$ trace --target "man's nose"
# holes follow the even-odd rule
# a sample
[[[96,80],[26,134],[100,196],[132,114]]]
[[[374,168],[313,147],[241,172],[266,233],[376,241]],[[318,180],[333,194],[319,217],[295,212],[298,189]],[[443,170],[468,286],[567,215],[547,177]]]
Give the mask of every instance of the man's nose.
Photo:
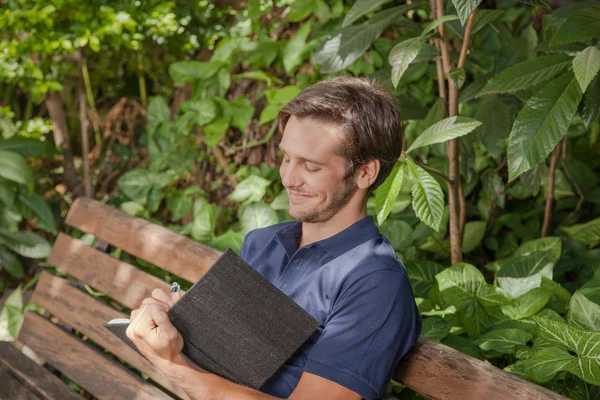
[[[301,180],[299,174],[299,167],[292,162],[287,163],[289,164],[283,166],[280,171],[282,180],[282,184],[286,187],[296,187],[301,186]]]

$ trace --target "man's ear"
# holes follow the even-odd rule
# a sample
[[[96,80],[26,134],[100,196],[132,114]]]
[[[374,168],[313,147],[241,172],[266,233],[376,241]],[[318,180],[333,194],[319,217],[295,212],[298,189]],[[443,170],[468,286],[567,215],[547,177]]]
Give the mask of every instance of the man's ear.
[[[380,162],[378,159],[374,159],[367,162],[361,165],[358,172],[357,177],[357,186],[361,189],[368,189],[370,185],[374,183],[377,177],[380,170]]]

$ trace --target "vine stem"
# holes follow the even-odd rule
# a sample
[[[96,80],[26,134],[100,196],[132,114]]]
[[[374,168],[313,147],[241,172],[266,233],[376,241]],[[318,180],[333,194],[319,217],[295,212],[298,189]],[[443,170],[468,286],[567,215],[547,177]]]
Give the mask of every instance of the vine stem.
[[[552,212],[553,201],[555,186],[555,174],[557,165],[560,157],[561,151],[561,142],[553,149],[551,160],[548,179],[549,179],[548,189],[545,207],[544,220],[541,233],[541,237],[545,237],[548,235],[550,227]]]

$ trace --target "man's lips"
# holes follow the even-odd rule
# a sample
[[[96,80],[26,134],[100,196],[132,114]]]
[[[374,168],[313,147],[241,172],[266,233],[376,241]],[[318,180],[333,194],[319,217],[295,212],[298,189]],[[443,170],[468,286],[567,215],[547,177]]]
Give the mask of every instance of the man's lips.
[[[293,200],[302,200],[307,199],[312,197],[313,196],[300,192],[298,192],[289,190],[288,193],[288,197]]]

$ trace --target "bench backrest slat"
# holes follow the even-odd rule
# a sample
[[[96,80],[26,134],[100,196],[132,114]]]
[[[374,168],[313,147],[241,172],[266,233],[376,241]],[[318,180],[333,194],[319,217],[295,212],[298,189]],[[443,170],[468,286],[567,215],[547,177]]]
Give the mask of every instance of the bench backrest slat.
[[[65,222],[71,226],[93,235],[98,238],[131,254],[143,259],[193,283],[199,279],[221,254],[220,251],[204,245],[161,226],[151,223],[143,219],[130,216],[114,208],[84,197],[80,197],[74,202],[69,211]]]
[[[94,249],[81,241],[70,237],[60,233],[48,261],[53,265],[119,302],[130,309],[138,308],[144,298],[151,297],[152,289],[161,288],[168,293],[170,288],[169,284],[127,263],[114,258],[107,254]]]
[[[34,312],[30,311],[25,314],[24,324],[20,333],[19,340],[31,348],[36,354],[49,362],[96,397],[100,399],[122,400],[137,399],[168,399],[172,398],[157,388],[137,377],[119,363],[108,358],[95,349],[41,316]]]
[[[135,368],[145,373],[166,388],[182,397],[186,397],[183,391],[172,383],[150,363],[138,354],[103,326],[104,323],[113,318],[127,318],[128,316],[115,310],[73,286],[65,279],[58,277],[44,271],[41,275],[33,297],[33,301],[43,307],[49,312],[54,315],[60,316],[61,321],[74,328],[87,336],[93,341]]]

